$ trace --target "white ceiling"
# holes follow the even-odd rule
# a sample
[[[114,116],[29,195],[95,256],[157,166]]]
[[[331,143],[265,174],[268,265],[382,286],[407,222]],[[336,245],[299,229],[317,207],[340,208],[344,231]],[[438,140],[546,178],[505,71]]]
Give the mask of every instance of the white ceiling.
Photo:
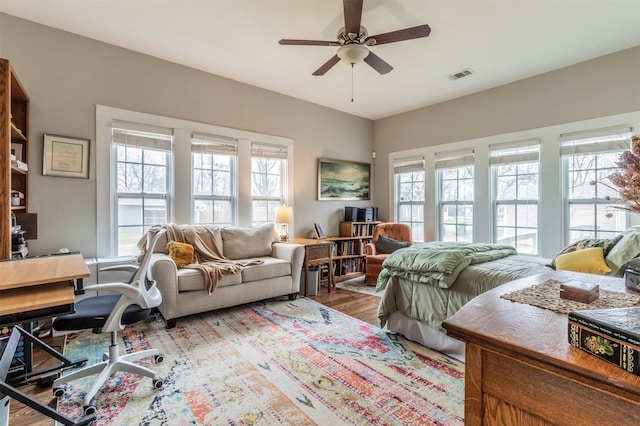
[[[0,0],[0,11],[9,14],[287,95],[370,119],[377,119],[477,92],[617,51],[640,45],[640,0],[364,0],[362,23],[372,35],[428,23],[432,30],[430,37],[371,47],[372,51],[394,67],[390,74],[380,75],[365,63],[353,69],[353,91],[355,100],[351,103],[352,73],[348,64],[338,63],[322,77],[313,77],[312,73],[334,55],[337,48],[321,46],[284,46],[277,44],[280,39],[334,40],[338,30],[344,25],[341,0],[73,0]],[[451,82],[447,75],[471,68],[476,74]]]

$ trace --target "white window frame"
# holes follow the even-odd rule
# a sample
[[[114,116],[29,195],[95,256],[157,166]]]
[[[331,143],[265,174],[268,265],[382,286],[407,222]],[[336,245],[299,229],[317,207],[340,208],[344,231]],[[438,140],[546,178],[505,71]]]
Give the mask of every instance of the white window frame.
[[[424,242],[424,230],[425,226],[424,219],[424,214],[426,195],[423,191],[422,200],[401,200],[397,197],[402,193],[401,188],[402,184],[401,179],[401,175],[411,175],[412,177],[416,174],[422,174],[423,187],[426,187],[427,181],[426,182],[425,159],[421,156],[396,159],[393,170],[395,186],[394,209],[394,214],[398,223],[405,223],[411,227],[412,233],[412,238],[414,242]],[[400,208],[403,206],[409,206],[412,212],[411,219],[407,221],[403,221],[400,217]],[[421,221],[414,220],[414,211],[421,213],[423,220]],[[415,183],[421,181],[412,179],[410,185],[413,187]],[[413,188],[411,193],[414,193]]]
[[[236,211],[238,194],[237,187],[238,167],[237,169],[238,157],[238,151],[237,140],[216,135],[210,135],[199,133],[193,133],[191,140],[191,170],[192,178],[191,223],[200,225],[231,226],[235,224],[237,216]],[[212,174],[212,180],[215,173],[224,173],[228,174],[229,180],[229,194],[197,193],[195,189],[197,184],[195,181],[196,169],[201,170],[202,173],[209,172]],[[196,160],[198,155],[227,156],[229,160],[229,170],[217,170],[214,168],[197,167]],[[198,215],[196,205],[199,202],[210,203],[212,208],[212,221],[201,221],[197,220]],[[215,213],[217,203],[222,204],[227,204],[231,207],[227,216],[229,220],[223,220],[218,218]],[[211,182],[212,188],[215,183]]]
[[[287,205],[287,189],[286,185],[287,177],[287,147],[280,145],[276,146],[268,144],[264,144],[253,142],[251,149],[251,181],[252,187],[251,191],[252,211],[252,224],[257,225],[270,222],[275,215],[276,208],[283,205]],[[259,176],[268,181],[276,175],[279,181],[277,193],[254,195],[254,188],[255,178]],[[269,163],[279,163],[279,173],[270,173],[266,171],[257,172],[253,167],[256,162]],[[255,207],[256,203],[261,203],[266,205],[267,213],[266,218],[257,219]]]
[[[629,213],[616,207],[622,207],[623,203],[617,196],[617,192],[606,177],[618,169],[617,167],[601,167],[599,162],[600,154],[619,154],[630,147],[630,139],[632,135],[632,129],[628,127],[591,130],[560,135],[562,161],[564,217],[564,245],[569,244],[579,239],[590,238],[613,238],[629,227]],[[595,198],[571,198],[570,175],[572,161],[581,157],[591,157],[595,163],[594,167],[585,170],[591,170],[590,174],[594,174],[593,182],[583,182],[583,185],[593,186]],[[571,207],[575,205],[593,206],[594,212],[594,222],[591,227],[580,232],[571,223]],[[612,215],[611,220],[605,216]],[[608,228],[600,228],[604,225]]]
[[[99,159],[96,163],[96,255],[100,257],[113,256],[113,231],[115,224],[114,208],[115,204],[114,189],[111,177],[113,162],[111,146],[111,129],[114,121],[121,121],[146,126],[164,127],[173,130],[174,142],[171,169],[185,172],[173,173],[170,188],[171,197],[168,216],[174,223],[191,224],[193,211],[192,206],[191,140],[194,133],[215,135],[236,140],[238,145],[237,180],[237,204],[234,214],[235,225],[240,226],[251,226],[251,144],[255,142],[265,144],[287,146],[286,176],[286,204],[294,208],[294,160],[294,141],[289,138],[174,118],[110,107],[101,105],[96,105],[96,141],[95,158]],[[295,229],[292,223],[289,229]]]
[[[498,243],[499,228],[511,228],[515,230],[514,242],[501,242],[513,246],[520,252],[533,255],[538,255],[540,251],[540,157],[540,140],[528,140],[491,146],[489,150],[491,170],[492,189],[491,194],[492,206],[493,236],[492,241]],[[527,252],[522,251],[518,236],[520,234],[519,230],[534,229],[529,226],[520,225],[520,218],[517,212],[519,207],[536,206],[535,251]],[[524,198],[519,195],[519,176],[531,174],[519,172],[520,165],[538,163],[538,170],[536,179],[538,184],[535,198]],[[498,192],[498,167],[507,165],[516,165],[515,177],[516,197],[511,199],[501,198]],[[516,213],[513,218],[513,226],[498,226],[498,211],[501,206],[513,206]]]
[[[470,207],[473,212],[474,208],[474,196],[469,200],[444,200],[443,189],[444,191],[444,170],[456,170],[457,176],[455,180],[457,185],[456,191],[459,195],[461,183],[460,172],[462,168],[471,167],[472,175],[475,176],[474,169],[474,157],[473,150],[470,151],[444,152],[435,154],[435,162],[437,186],[437,192],[438,208],[437,221],[438,239],[443,241],[444,235],[444,211],[447,206],[454,206],[457,212],[461,209]],[[454,241],[474,242],[473,232],[474,226],[472,213],[472,220],[470,224],[460,224],[458,221],[459,216],[457,213],[454,225],[456,228]],[[470,226],[472,230],[471,239],[462,238],[459,234],[460,226],[466,227]],[[472,179],[472,186],[474,182]]]

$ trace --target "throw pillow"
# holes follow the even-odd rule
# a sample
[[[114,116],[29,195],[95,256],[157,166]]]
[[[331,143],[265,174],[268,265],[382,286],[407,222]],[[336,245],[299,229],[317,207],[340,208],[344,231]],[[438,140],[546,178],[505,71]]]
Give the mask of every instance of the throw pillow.
[[[583,239],[577,241],[562,249],[560,253],[548,264],[546,266],[556,269],[556,258],[561,255],[568,253],[570,253],[588,248],[599,247],[603,248],[606,254],[613,246],[615,240],[607,239]]]
[[[626,262],[636,257],[640,254],[640,224],[632,227],[623,232],[622,237],[608,253],[605,259],[612,271],[611,275],[619,276],[621,277],[624,273],[624,269]]]
[[[612,271],[605,262],[604,257],[604,251],[602,247],[591,247],[560,255],[556,257],[556,269],[594,274],[604,274]]]
[[[375,245],[377,253],[390,254],[399,249],[404,248],[409,246],[409,242],[400,241],[390,238],[386,237],[383,235],[379,235]]]
[[[177,242],[175,241],[170,241],[166,247],[168,251],[168,255],[175,263],[178,268],[184,267],[195,262],[194,247],[190,244]]]
[[[278,241],[278,235],[276,227],[274,223],[268,223],[266,224],[249,227],[226,227],[221,229],[225,257],[232,260],[245,259],[263,256],[269,256],[272,252],[272,243]]]

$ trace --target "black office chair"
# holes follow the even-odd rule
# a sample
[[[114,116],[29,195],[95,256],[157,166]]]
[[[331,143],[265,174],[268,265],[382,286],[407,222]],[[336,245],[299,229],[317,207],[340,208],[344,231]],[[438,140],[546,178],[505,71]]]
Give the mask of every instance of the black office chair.
[[[161,230],[154,235],[148,234],[146,252],[138,267],[133,266],[135,273],[129,283],[110,283],[87,286],[84,290],[116,292],[120,294],[100,295],[86,298],[75,303],[75,313],[57,317],[52,324],[53,329],[60,331],[70,331],[92,329],[94,333],[111,332],[111,341],[108,354],[103,354],[103,362],[87,366],[68,375],[56,379],[53,383],[53,392],[56,397],[62,396],[65,391],[64,384],[75,379],[100,373],[84,398],[83,407],[86,415],[94,413],[96,409],[94,397],[106,381],[118,371],[130,372],[152,378],[154,388],[162,388],[163,380],[152,370],[133,362],[149,356],[154,356],[156,362],[161,362],[164,356],[156,349],[152,349],[120,355],[117,339],[117,332],[124,329],[124,325],[146,320],[152,308],[157,307],[163,301],[160,292],[148,273],[151,256],[160,235],[166,231]],[[104,269],[130,269],[133,265],[123,268],[118,266]]]

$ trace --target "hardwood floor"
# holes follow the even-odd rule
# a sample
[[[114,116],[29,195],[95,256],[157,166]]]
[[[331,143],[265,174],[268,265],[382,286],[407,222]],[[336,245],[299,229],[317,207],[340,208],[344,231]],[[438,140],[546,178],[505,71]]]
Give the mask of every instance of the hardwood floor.
[[[310,299],[368,323],[378,326],[377,310],[380,298],[375,296],[335,288],[328,294],[326,287],[321,287],[317,296],[309,296]],[[9,426],[52,426],[54,422],[32,409],[12,399]],[[44,403],[55,407],[55,403],[50,386],[44,387],[39,387],[36,379],[32,379],[33,384],[26,384],[19,387],[20,391],[39,400]],[[60,349],[63,344],[63,337],[44,339],[47,343]],[[47,361],[43,359],[46,355],[37,350],[34,354],[34,363]]]

